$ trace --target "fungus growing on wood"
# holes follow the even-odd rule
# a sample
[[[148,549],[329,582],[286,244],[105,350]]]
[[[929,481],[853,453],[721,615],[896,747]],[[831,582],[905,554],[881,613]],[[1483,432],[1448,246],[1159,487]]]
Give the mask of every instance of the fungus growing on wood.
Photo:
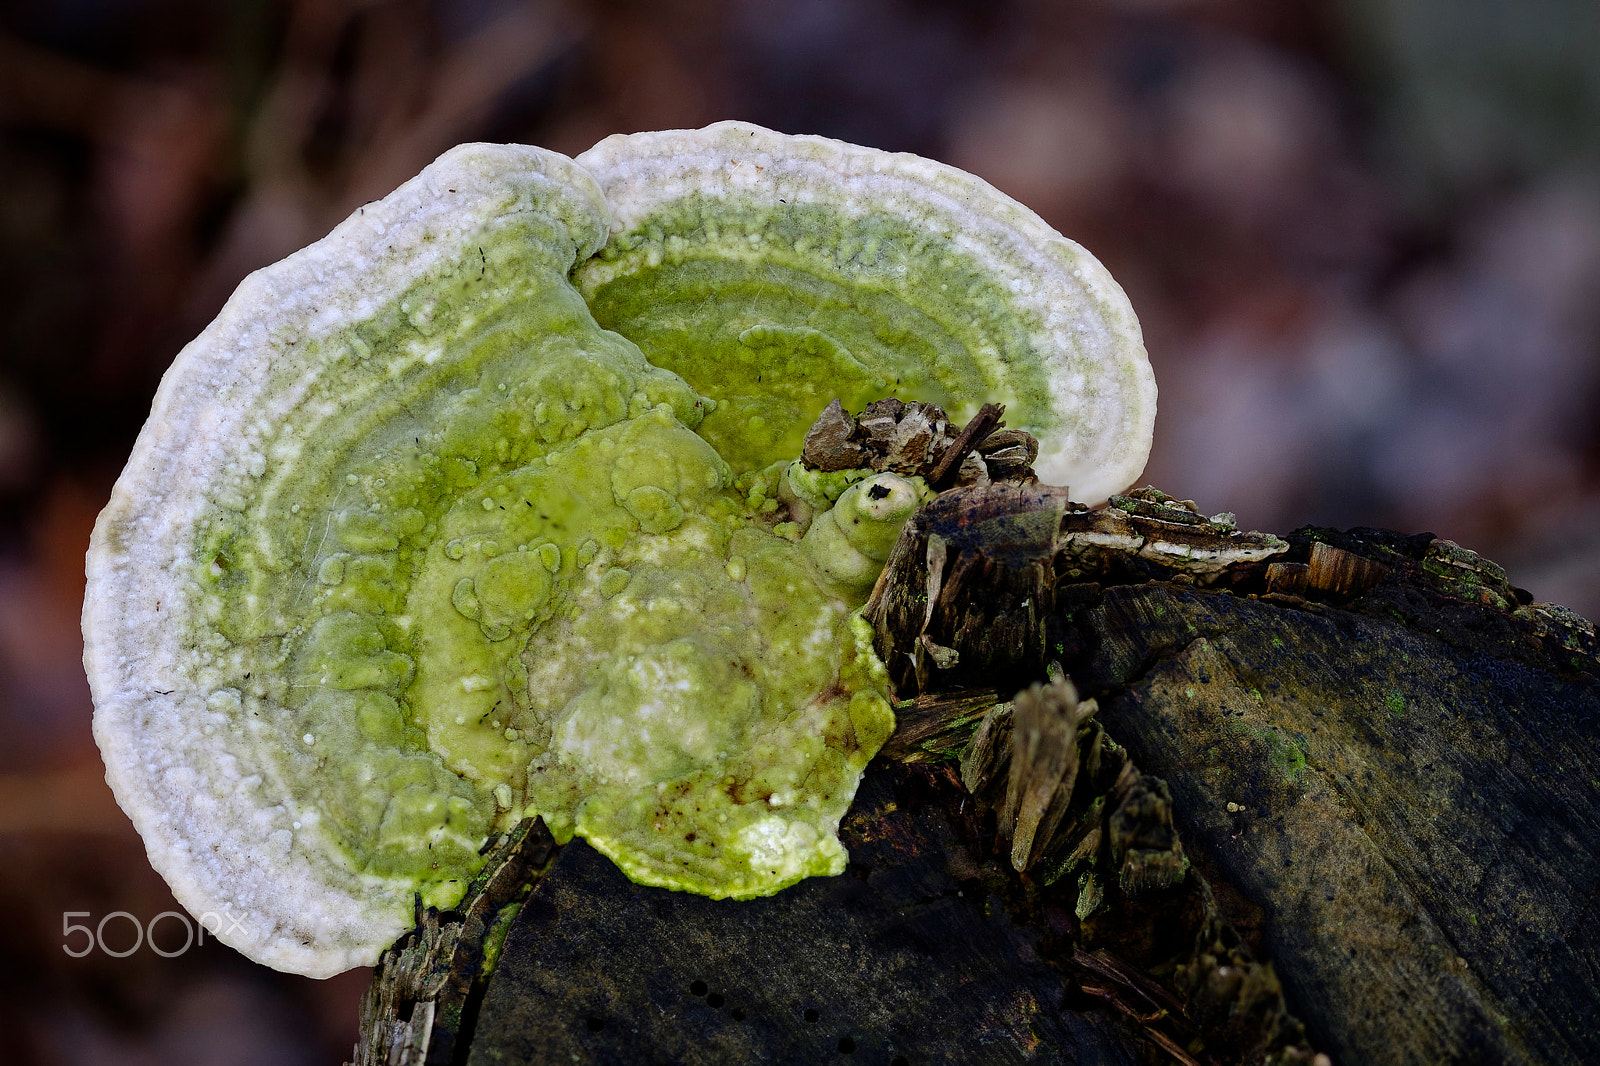
[[[893,728],[883,667],[856,612],[922,488],[896,473],[846,472],[805,499],[786,475],[816,417],[835,398],[851,411],[890,395],[937,405],[962,422],[993,401],[1039,448],[1007,438],[992,449],[1093,501],[1128,485],[1148,455],[1155,391],[1135,320],[1120,289],[1088,254],[977,178],[923,159],[724,122],[706,129],[609,138],[576,160],[524,145],[462,145],[310,247],[251,276],[171,368],[90,546],[84,628],[98,739],[112,787],[180,901],[195,913],[231,914],[220,936],[259,962],[319,977],[370,962],[413,921],[414,899],[446,907],[458,900],[494,835],[537,813],[560,841],[581,834],[638,882],[742,899],[845,868],[836,830],[863,769]]]

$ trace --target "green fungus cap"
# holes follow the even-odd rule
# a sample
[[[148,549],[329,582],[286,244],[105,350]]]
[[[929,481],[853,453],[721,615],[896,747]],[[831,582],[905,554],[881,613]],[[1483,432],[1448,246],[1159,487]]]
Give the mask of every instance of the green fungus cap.
[[[1038,471],[1096,499],[1134,480],[1148,451],[1155,396],[1134,316],[1094,259],[983,182],[930,161],[726,122],[706,129],[610,138],[576,161],[526,145],[461,145],[312,246],[247,278],[216,320],[175,360],[90,545],[84,653],[108,781],[178,899],[229,944],[273,967],[320,977],[370,963],[412,923],[415,898],[444,907],[458,901],[494,834],[538,813],[561,841],[581,835],[639,882],[732,899],[759,896],[845,867],[836,829],[866,765],[893,729],[884,673],[856,610],[909,507],[865,507],[848,491],[807,530],[780,506],[777,486],[812,420],[835,396],[851,407],[888,394],[943,403],[958,417],[993,399],[1042,440]]]

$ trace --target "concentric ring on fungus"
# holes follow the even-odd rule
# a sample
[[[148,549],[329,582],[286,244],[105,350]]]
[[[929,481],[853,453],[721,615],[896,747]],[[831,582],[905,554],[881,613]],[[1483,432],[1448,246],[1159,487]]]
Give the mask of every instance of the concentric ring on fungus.
[[[845,865],[836,830],[864,767],[893,727],[881,670],[857,621],[859,572],[847,588],[805,557],[799,524],[781,506],[784,472],[812,419],[835,396],[851,409],[885,395],[938,402],[960,420],[987,400],[1007,403],[1009,423],[1040,438],[1039,475],[1095,500],[1132,482],[1148,455],[1155,391],[1135,319],[1121,291],[1091,256],[977,178],[926,160],[724,122],[706,129],[612,137],[575,160],[525,145],[461,145],[308,248],[248,277],[213,323],[175,360],[90,545],[84,653],[109,782],[180,901],[194,913],[227,914],[220,936],[256,961],[319,977],[370,962],[412,923],[414,893],[443,906],[459,898],[491,833],[534,812],[561,838],[582,834],[639,882],[745,899]]]

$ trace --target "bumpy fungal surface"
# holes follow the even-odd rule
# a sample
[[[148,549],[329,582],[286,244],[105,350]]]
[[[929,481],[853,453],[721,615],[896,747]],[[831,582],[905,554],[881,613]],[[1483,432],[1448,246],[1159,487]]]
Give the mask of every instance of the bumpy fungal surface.
[[[443,906],[459,898],[493,832],[538,812],[560,839],[581,834],[639,882],[743,899],[845,867],[835,830],[866,764],[893,729],[883,674],[855,612],[925,486],[890,475],[831,477],[830,488],[785,483],[807,425],[829,401],[896,393],[965,409],[998,397],[1044,442],[1039,468],[1102,496],[1136,477],[1148,448],[1154,395],[1133,315],[1098,263],[978,180],[926,161],[727,123],[704,130],[608,139],[577,162],[534,147],[463,145],[311,247],[248,278],[215,322],[176,360],[91,544],[85,657],[109,781],[179,899],[252,959],[319,977],[369,962],[411,922],[414,895]],[[808,525],[791,520],[777,501],[784,492],[817,510]]]

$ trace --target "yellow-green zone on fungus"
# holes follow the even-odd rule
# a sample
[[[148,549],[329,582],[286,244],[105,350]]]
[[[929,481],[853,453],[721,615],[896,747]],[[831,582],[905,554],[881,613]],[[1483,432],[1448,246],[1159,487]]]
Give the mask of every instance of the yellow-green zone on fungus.
[[[322,241],[247,279],[217,319],[176,360],[92,542],[84,624],[96,730],[112,787],[180,901],[252,959],[318,977],[370,962],[411,923],[415,895],[442,906],[458,900],[494,832],[537,812],[561,840],[580,834],[638,882],[743,899],[845,867],[836,829],[866,765],[893,729],[882,670],[857,611],[924,485],[865,472],[788,487],[818,511],[802,525],[771,504],[811,420],[836,395],[851,407],[888,394],[941,402],[959,419],[991,399],[1042,440],[1038,470],[1097,499],[1132,482],[1147,455],[1155,395],[1135,321],[1120,291],[1091,257],[977,179],[928,161],[726,122],[706,129],[608,139],[576,161],[535,147],[473,144],[454,149],[384,200],[366,205]]]

